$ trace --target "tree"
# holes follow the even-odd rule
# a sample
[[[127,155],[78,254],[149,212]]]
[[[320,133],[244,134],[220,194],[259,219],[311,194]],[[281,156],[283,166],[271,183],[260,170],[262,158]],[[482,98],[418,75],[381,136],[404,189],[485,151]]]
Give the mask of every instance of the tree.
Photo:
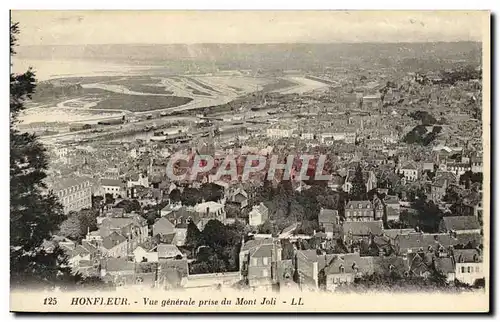
[[[18,121],[18,115],[25,110],[25,102],[30,99],[36,86],[34,73],[31,68],[23,74],[10,74],[10,259],[11,287],[50,288],[60,285],[64,287],[67,283],[75,285],[76,280],[67,264],[67,260],[60,248],[56,248],[54,252],[46,252],[42,246],[43,241],[52,240],[52,234],[59,230],[59,226],[65,219],[63,208],[54,194],[49,191],[43,181],[47,177],[48,159],[45,148],[38,139],[36,135],[20,132],[15,126]],[[10,25],[10,56],[16,55],[14,49],[19,31],[18,23]]]
[[[90,231],[94,231],[98,229],[97,224],[97,220],[98,212],[92,209],[82,209],[78,214],[78,218],[80,225],[80,239],[78,240],[85,238],[86,234]]]
[[[174,203],[181,201],[181,193],[178,189],[174,189],[170,192],[169,197],[169,199]]]
[[[365,200],[367,191],[366,187],[366,183],[364,182],[363,175],[361,168],[362,167],[358,164],[357,169],[356,167],[355,174],[353,179],[352,186],[350,196],[351,200]]]
[[[203,235],[206,245],[215,249],[215,248],[222,247],[226,246],[227,242],[227,233],[226,228],[220,221],[216,220],[210,220],[205,226],[203,230]]]
[[[194,252],[197,248],[203,244],[203,237],[197,226],[191,221],[188,225],[187,228],[185,243],[186,247],[191,248],[193,252],[194,256]]]
[[[138,212],[141,210],[141,206],[139,202],[140,201],[133,199],[135,200],[123,200],[118,203],[115,207],[118,208],[123,208],[125,212],[125,213]]]
[[[75,241],[79,239],[81,235],[81,230],[80,221],[76,213],[74,213],[69,215],[67,219],[61,224],[59,233],[63,236],[72,240]]]
[[[274,230],[273,227],[272,223],[268,220],[258,226],[258,233],[263,234],[272,234],[273,230]]]

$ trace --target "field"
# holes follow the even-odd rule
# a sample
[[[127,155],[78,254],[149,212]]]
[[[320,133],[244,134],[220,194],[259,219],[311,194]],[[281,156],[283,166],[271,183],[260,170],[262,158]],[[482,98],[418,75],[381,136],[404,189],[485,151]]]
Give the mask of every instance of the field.
[[[262,90],[265,92],[268,92],[280,90],[287,88],[292,87],[297,85],[297,83],[291,81],[286,79],[280,78],[281,79],[277,79],[275,82],[264,85]]]
[[[255,91],[278,91],[295,90],[302,85],[302,81],[296,81],[292,78],[276,78],[242,76],[210,75],[161,76],[157,74],[151,75],[69,77],[49,81],[44,85],[39,87],[40,92],[37,96],[43,99],[43,104],[39,103],[25,118],[26,122],[61,121],[80,121],[90,119],[105,118],[114,115],[122,115],[130,112],[143,113],[156,110],[170,109],[177,111],[195,108],[218,107]]]
[[[136,112],[143,112],[174,107],[186,104],[193,100],[189,97],[167,96],[159,96],[137,95],[131,95],[111,92],[106,94],[106,96],[95,105],[94,109],[126,110]]]

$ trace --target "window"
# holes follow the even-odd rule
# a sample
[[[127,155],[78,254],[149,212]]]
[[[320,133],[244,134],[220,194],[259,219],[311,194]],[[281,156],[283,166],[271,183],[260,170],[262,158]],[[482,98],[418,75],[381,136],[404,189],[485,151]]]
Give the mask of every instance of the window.
[[[465,267],[462,266],[461,269],[461,273],[465,273]]]
[[[479,273],[479,268],[477,265],[475,268],[475,272],[478,273]]]
[[[468,266],[467,269],[467,273],[471,273],[471,268],[473,267]]]
[[[255,266],[257,265],[257,258],[252,258],[252,265]]]
[[[344,266],[342,265],[340,265],[339,269],[340,273],[344,273],[345,271]]]
[[[265,257],[263,259],[263,265],[268,265],[268,259],[269,258]]]
[[[268,275],[268,270],[266,269],[265,268],[262,272],[263,277],[267,277]]]

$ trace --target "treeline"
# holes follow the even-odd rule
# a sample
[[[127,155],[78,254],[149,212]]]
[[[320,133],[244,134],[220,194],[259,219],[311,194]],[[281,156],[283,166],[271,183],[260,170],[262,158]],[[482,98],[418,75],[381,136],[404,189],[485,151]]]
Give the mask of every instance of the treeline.
[[[190,222],[187,228],[185,245],[192,253],[195,259],[189,266],[189,274],[195,274],[214,273],[234,271],[239,271],[239,254],[244,227],[240,224],[226,225],[217,220],[210,220],[201,232],[194,223]]]
[[[418,125],[411,130],[411,131],[407,133],[403,139],[403,142],[410,144],[418,144],[423,146],[427,146],[434,141],[439,133],[441,132],[442,128],[441,126],[433,126],[432,132],[428,132],[425,125]]]

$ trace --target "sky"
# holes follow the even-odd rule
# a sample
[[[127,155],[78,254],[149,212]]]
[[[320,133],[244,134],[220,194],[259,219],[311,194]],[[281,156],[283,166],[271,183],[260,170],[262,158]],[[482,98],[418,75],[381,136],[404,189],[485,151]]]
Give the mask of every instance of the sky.
[[[11,11],[12,21],[19,22],[21,31],[18,45],[72,45],[95,44],[143,44],[240,43],[308,43],[363,42],[416,42],[439,41],[482,41],[481,26],[485,12],[445,11],[309,11],[305,12],[291,11]]]

